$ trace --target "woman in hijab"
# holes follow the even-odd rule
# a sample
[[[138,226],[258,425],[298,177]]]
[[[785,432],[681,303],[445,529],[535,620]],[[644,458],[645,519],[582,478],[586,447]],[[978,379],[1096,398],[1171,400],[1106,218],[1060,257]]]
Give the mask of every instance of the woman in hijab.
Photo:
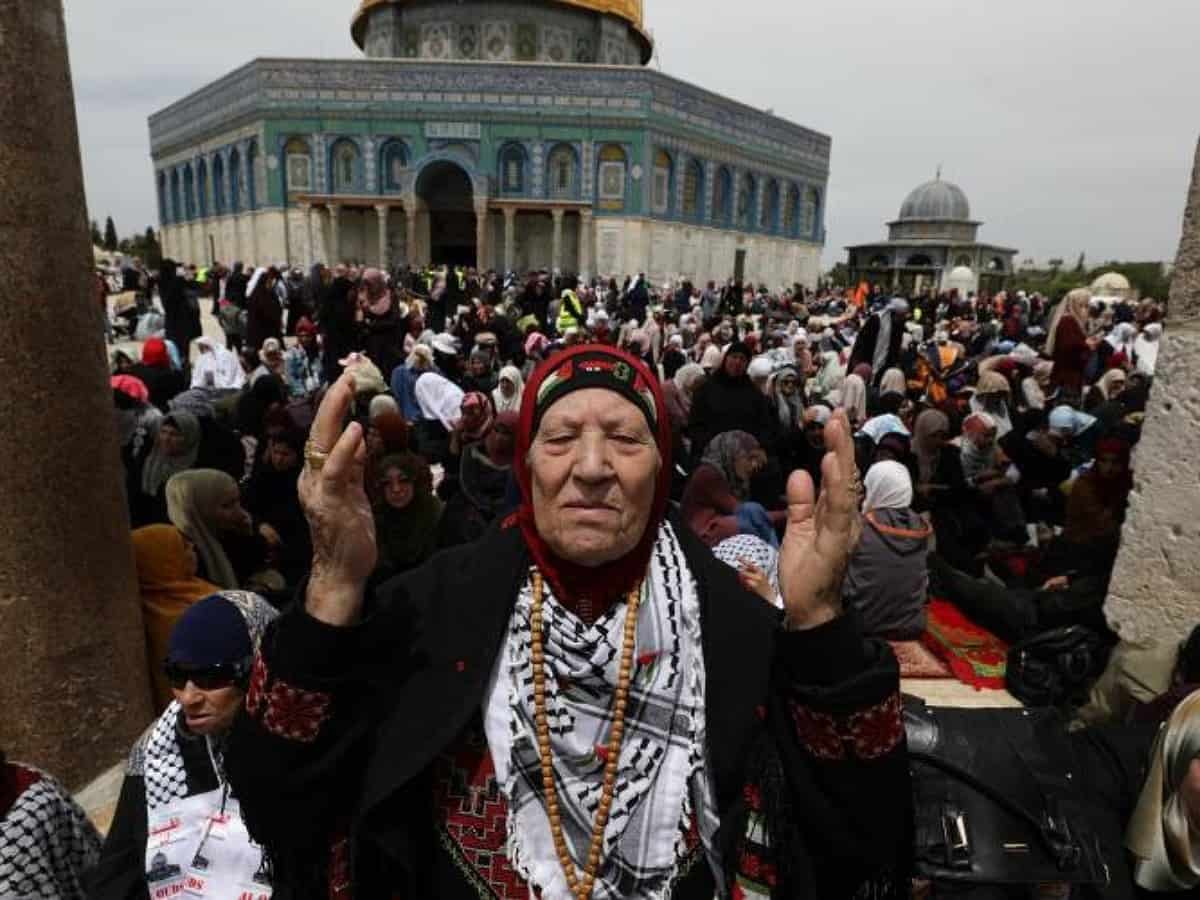
[[[246,345],[256,350],[260,349],[268,338],[273,338],[282,344],[283,334],[283,312],[274,290],[274,271],[259,267],[254,273],[247,288],[247,304],[248,316],[246,336]]]
[[[1133,365],[1137,333],[1137,327],[1131,322],[1120,322],[1107,334],[1102,343],[1098,345],[1096,353],[1096,370],[1102,372],[1118,366],[1124,368]]]
[[[524,389],[524,380],[520,371],[516,366],[508,365],[501,369],[497,385],[491,395],[496,413],[518,412],[520,408]]]
[[[864,479],[865,497],[863,504],[864,524],[858,545],[851,558],[843,590],[846,602],[857,608],[866,634],[891,640],[915,640],[924,633],[926,621],[925,607],[928,584],[927,560],[928,542],[932,530],[912,507],[913,491],[909,470],[900,462],[889,460],[873,464]]]
[[[840,408],[844,409],[854,428],[861,426],[867,420],[867,388],[866,383],[861,375],[854,373],[846,376],[841,393]]]
[[[245,486],[242,502],[257,527],[256,531],[268,544],[274,566],[283,576],[289,588],[299,583],[311,564],[311,541],[309,531],[298,497],[298,483],[303,461],[303,450],[307,435],[284,415],[275,417],[279,427],[268,427],[265,453]]]
[[[989,522],[992,535],[1001,540],[1023,544],[1028,540],[1024,516],[1016,489],[1021,473],[1004,455],[997,442],[998,427],[996,421],[987,413],[972,413],[964,422],[960,454],[963,473],[967,484],[975,493],[980,512]]]
[[[1067,405],[1058,405],[1051,411],[1048,421],[1049,428],[1063,445],[1065,454],[1075,468],[1091,458],[1103,426],[1097,418]]]
[[[166,342],[157,337],[151,337],[143,344],[141,362],[131,367],[128,374],[141,380],[146,386],[149,393],[149,401],[161,411],[167,413],[170,400],[187,388],[187,379],[183,372],[174,368]]]
[[[420,456],[409,452],[386,457],[379,465],[380,477],[374,509],[375,530],[378,558],[375,578],[383,580],[417,567],[432,555],[437,546],[438,524],[442,514],[442,502],[433,494],[431,473],[428,463]]]
[[[162,670],[162,663],[166,658],[169,635],[180,617],[195,602],[219,590],[214,584],[196,576],[198,561],[195,549],[179,530],[172,525],[156,524],[133,530],[132,537],[135,563],[146,633],[149,671],[154,697],[156,713],[161,713],[172,700],[171,688]]]
[[[469,356],[466,374],[463,378],[461,384],[464,391],[468,393],[475,392],[488,395],[497,387],[497,377],[492,367],[492,358],[490,353],[482,348],[475,348]]]
[[[440,548],[476,541],[495,520],[507,514],[515,501],[511,473],[519,413],[509,411],[497,414],[484,439],[468,444],[461,454],[458,475],[458,490],[447,502],[441,521],[437,543]]]
[[[253,658],[276,611],[260,597],[240,590],[211,594],[188,608],[171,631],[166,651],[157,662],[175,698],[132,747],[117,807],[97,868],[88,874],[89,897],[101,900],[183,895],[185,882],[198,880],[212,890],[225,885],[223,896],[270,896],[270,871],[261,848],[251,841],[237,801],[225,776],[228,760],[226,740],[238,714],[247,705],[247,693],[265,687],[266,673],[252,673]]]
[[[191,388],[195,388],[220,391],[238,390],[245,384],[245,374],[235,353],[217,344],[210,338],[201,336],[196,342],[199,354],[192,368]]]
[[[879,388],[879,393],[882,395],[888,393],[897,393],[903,395],[907,395],[907,382],[904,373],[901,369],[892,367],[885,371],[880,381]]]
[[[162,418],[151,443],[144,445],[145,453],[135,456],[131,455],[126,463],[127,487],[131,521],[134,527],[167,521],[165,487],[168,480],[177,473],[196,467],[201,456],[202,428],[196,416],[185,412],[176,412]]]
[[[1005,376],[1000,371],[988,371],[981,375],[977,383],[975,393],[970,400],[970,408],[972,412],[987,413],[996,424],[998,439],[1003,439],[1013,430],[1011,406],[1012,402],[1011,385]]]
[[[681,461],[689,459],[691,452],[691,443],[687,430],[692,403],[696,393],[706,376],[704,370],[699,364],[689,362],[679,368],[672,379],[663,383],[662,388],[671,427],[672,445],[675,459]],[[676,477],[672,495],[678,497],[682,491],[683,485],[681,478]],[[682,473],[676,472],[678,477]]]
[[[1152,322],[1145,325],[1135,341],[1133,348],[1133,358],[1138,372],[1152,377],[1155,373],[1163,328],[1161,324],[1156,322]]]
[[[210,469],[197,469],[177,474],[167,482],[166,494],[169,519],[194,545],[199,558],[198,575],[222,588],[236,588],[265,566],[267,554],[266,539],[254,533],[251,516],[242,506],[237,482],[227,473]]]
[[[767,465],[767,455],[756,438],[744,431],[729,431],[717,435],[706,448],[700,463],[690,475],[683,494],[681,511],[683,518],[697,535],[710,547],[738,533],[755,534],[773,545],[778,544],[774,528],[786,521],[786,511],[767,512],[761,505],[750,501],[751,481]]]
[[[152,440],[162,416],[161,412],[149,402],[149,393],[144,383],[132,375],[121,374],[110,377],[119,445],[127,472],[129,467],[129,457],[136,458],[145,452],[145,448]]]
[[[1045,351],[1055,363],[1050,380],[1055,387],[1077,397],[1081,396],[1084,383],[1084,373],[1092,352],[1087,335],[1088,314],[1090,294],[1086,288],[1079,288],[1069,292],[1060,303],[1048,330],[1049,336]]]
[[[1100,554],[1113,553],[1119,541],[1129,495],[1133,486],[1130,445],[1119,438],[1104,438],[1097,442],[1095,460],[1090,470],[1078,478],[1071,484],[1067,502],[1063,538],[1082,552]]]

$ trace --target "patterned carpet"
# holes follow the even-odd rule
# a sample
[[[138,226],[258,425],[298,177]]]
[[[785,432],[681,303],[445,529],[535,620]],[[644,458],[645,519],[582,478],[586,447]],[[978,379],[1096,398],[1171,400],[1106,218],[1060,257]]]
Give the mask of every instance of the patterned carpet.
[[[951,679],[955,677],[947,664],[940,659],[918,640],[911,641],[889,641],[899,663],[902,678],[932,679]]]

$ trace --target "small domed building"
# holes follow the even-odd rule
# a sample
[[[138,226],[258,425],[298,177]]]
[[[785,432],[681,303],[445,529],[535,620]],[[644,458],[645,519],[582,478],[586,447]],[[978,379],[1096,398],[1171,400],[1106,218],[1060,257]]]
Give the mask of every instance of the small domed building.
[[[149,117],[149,128],[164,253],[185,262],[328,263],[474,265],[508,272],[541,267],[608,277],[643,272],[656,280],[674,276],[816,286],[823,248],[830,137],[661,73],[649,65],[654,50],[638,0],[360,0],[349,25],[361,59],[256,59]]]
[[[1090,288],[1093,297],[1102,298],[1110,298],[1124,300],[1135,298],[1135,292],[1129,280],[1123,275],[1117,272],[1108,272],[1100,275],[1091,283]]]
[[[1004,288],[1013,274],[1013,262],[1018,250],[982,243],[978,239],[978,231],[982,223],[972,219],[968,198],[959,186],[941,179],[940,172],[936,178],[915,188],[904,200],[898,218],[888,224],[889,233],[887,242],[846,247],[852,283],[866,282],[890,290],[918,293],[927,288],[936,292],[957,289],[960,294],[994,293]]]

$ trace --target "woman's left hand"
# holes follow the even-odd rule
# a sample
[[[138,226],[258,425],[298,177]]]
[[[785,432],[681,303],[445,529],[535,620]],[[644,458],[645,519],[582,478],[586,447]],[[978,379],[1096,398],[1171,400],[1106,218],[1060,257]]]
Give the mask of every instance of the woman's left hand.
[[[848,562],[861,534],[860,487],[850,426],[844,411],[838,409],[825,426],[824,438],[827,451],[822,462],[822,490],[817,498],[811,476],[803,470],[793,472],[787,484],[788,521],[780,552],[779,567],[780,584],[785,606],[785,626],[792,630],[810,629],[830,621],[842,612],[842,584]]]

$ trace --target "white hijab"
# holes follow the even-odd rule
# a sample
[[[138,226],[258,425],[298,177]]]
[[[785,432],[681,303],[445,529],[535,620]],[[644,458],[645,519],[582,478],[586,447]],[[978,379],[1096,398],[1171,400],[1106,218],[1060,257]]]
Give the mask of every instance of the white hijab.
[[[440,374],[431,371],[423,374],[417,381],[414,392],[422,414],[427,420],[437,420],[449,431],[462,416],[461,407],[464,394],[460,388]]]
[[[867,396],[866,385],[861,376],[852,373],[846,377],[843,386],[840,407],[845,409],[852,422],[862,424],[866,419],[866,408]]]
[[[519,369],[510,365],[502,368],[499,374],[498,384],[492,391],[492,397],[496,413],[509,412],[519,412],[521,406],[524,388],[524,380]],[[511,398],[505,397],[499,383],[506,380],[510,381],[515,389],[514,393]]]
[[[196,345],[200,352],[192,368],[191,387],[224,390],[239,389],[245,384],[245,374],[237,357],[234,353],[215,343],[211,337],[203,336],[197,340]],[[212,384],[207,383],[208,373],[212,373]]]
[[[1137,369],[1140,373],[1151,376],[1155,374],[1157,360],[1161,344],[1161,337],[1163,329],[1161,323],[1148,323],[1135,341],[1133,348]]]
[[[913,491],[910,473],[904,465],[894,460],[886,460],[874,463],[868,471],[864,480],[865,492],[863,511],[879,509],[904,509],[911,506],[913,498]]]

